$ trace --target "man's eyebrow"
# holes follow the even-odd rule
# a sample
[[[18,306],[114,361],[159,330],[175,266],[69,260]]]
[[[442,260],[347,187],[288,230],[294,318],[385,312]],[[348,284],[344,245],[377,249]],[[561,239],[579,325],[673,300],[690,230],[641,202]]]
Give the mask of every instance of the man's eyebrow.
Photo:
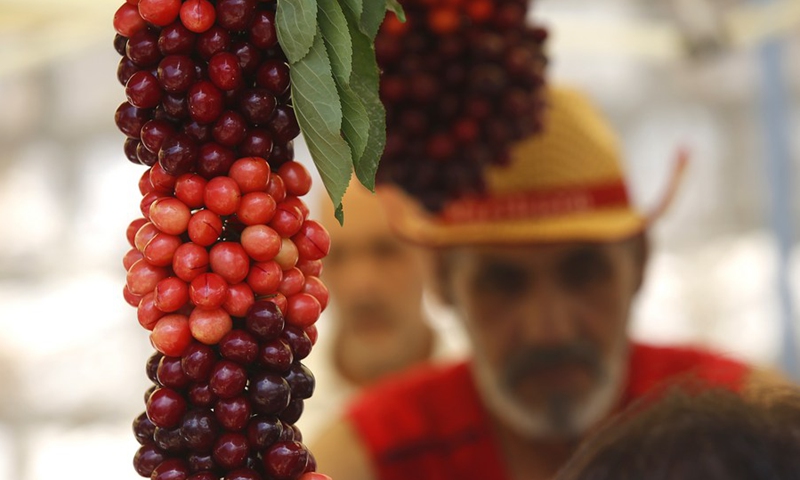
[[[591,256],[592,257],[602,258],[605,257],[604,252],[600,246],[596,244],[582,244],[577,246],[573,249],[563,255],[562,260],[568,260],[576,258]]]

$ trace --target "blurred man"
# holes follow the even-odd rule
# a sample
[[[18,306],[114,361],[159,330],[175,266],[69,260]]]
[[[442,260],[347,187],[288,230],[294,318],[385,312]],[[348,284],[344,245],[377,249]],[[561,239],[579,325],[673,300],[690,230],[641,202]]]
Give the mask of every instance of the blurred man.
[[[321,438],[314,450],[321,469],[336,478],[352,480],[449,479],[550,479],[568,459],[579,439],[606,418],[662,383],[687,375],[734,390],[743,389],[754,376],[749,367],[708,352],[681,348],[661,348],[632,343],[626,332],[632,302],[643,281],[648,252],[646,233],[649,222],[630,205],[616,141],[606,122],[584,97],[572,91],[556,89],[550,92],[546,133],[517,145],[509,168],[489,171],[487,195],[453,202],[437,215],[428,214],[397,190],[383,191],[393,224],[405,237],[430,248],[434,254],[435,286],[441,298],[455,308],[468,334],[473,353],[470,362],[424,368],[369,390],[350,406],[345,417]]]
[[[428,320],[423,298],[424,251],[397,237],[391,230],[385,213],[376,196],[354,181],[344,199],[346,218],[344,226],[338,224],[329,201],[321,202],[321,220],[331,235],[331,251],[324,261],[323,279],[330,291],[332,316],[321,323],[320,343],[310,357],[309,364],[317,379],[317,392],[308,401],[300,424],[306,438],[313,438],[319,428],[335,419],[344,403],[356,390],[373,383],[388,374],[399,371],[418,363],[454,355],[455,349],[448,339],[441,339]]]

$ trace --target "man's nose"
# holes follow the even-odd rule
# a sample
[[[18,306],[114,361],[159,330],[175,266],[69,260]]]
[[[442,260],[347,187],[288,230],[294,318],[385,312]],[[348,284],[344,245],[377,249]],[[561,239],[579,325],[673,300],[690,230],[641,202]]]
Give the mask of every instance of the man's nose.
[[[578,320],[573,313],[574,309],[570,308],[570,297],[554,285],[540,284],[531,291],[524,299],[519,317],[520,324],[518,328],[522,339],[531,344],[546,346],[551,345],[561,345],[572,342],[579,334]]]

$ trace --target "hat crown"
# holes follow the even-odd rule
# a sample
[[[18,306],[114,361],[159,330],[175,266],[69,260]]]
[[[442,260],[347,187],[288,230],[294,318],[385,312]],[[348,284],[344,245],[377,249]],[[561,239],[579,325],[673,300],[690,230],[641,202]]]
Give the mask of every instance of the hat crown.
[[[567,188],[571,189],[620,182],[624,180],[619,143],[611,128],[598,111],[584,95],[566,88],[551,88],[548,94],[548,103],[544,125],[544,131],[517,144],[513,149],[511,161],[507,166],[490,168],[487,172],[487,194],[491,195]]]
[[[402,237],[418,243],[433,246],[488,244],[526,244],[542,242],[581,241],[607,241],[629,237],[646,228],[648,220],[633,208],[630,203],[622,165],[618,140],[605,119],[586,97],[570,89],[551,87],[548,93],[544,131],[515,145],[508,165],[489,168],[486,173],[486,190],[483,194],[467,196],[448,202],[440,212],[425,211],[420,204],[401,191],[390,187],[382,189],[391,224]]]

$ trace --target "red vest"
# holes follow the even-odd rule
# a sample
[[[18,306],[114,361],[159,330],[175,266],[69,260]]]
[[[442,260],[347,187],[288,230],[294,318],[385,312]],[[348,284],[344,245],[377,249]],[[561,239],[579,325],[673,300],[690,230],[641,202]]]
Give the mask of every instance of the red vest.
[[[462,480],[504,480],[508,478],[483,406],[480,401],[467,362],[448,366],[426,366],[368,390],[351,405],[347,415],[360,434],[376,468],[379,480],[436,480],[452,478]],[[749,369],[743,364],[699,350],[645,346],[636,344],[632,346],[628,381],[621,408],[668,380],[690,376],[711,385],[739,390]]]

